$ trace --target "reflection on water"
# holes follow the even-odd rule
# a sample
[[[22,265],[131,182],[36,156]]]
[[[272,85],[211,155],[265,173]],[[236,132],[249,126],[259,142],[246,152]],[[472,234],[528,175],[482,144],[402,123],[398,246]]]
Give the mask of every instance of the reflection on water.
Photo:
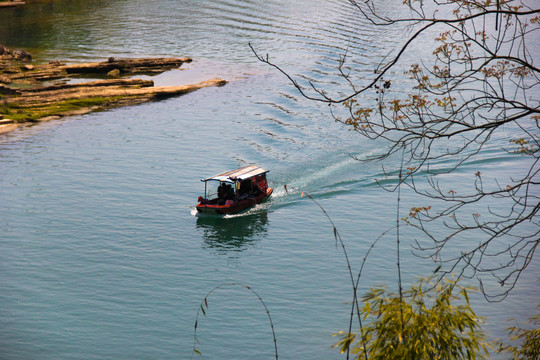
[[[266,236],[268,224],[268,217],[266,211],[254,213],[248,213],[236,216],[228,216],[224,217],[212,215],[198,216],[196,223],[197,231],[201,233],[204,239],[205,247],[216,249],[218,253],[227,253],[231,251],[240,252],[246,250],[250,245]]]

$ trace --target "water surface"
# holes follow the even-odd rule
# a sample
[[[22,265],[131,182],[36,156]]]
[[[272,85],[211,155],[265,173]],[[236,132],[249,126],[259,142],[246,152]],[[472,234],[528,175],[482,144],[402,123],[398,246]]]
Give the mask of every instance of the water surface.
[[[302,99],[281,73],[257,61],[248,43],[305,83],[311,81],[339,92],[346,88],[336,71],[340,54],[348,51],[352,67],[370,73],[387,47],[400,38],[394,33],[376,34],[345,1],[143,1],[32,1],[25,7],[0,11],[0,44],[30,51],[37,62],[60,59],[72,62],[99,61],[108,57],[192,56],[194,63],[154,78],[158,85],[189,83],[219,76],[231,81],[225,87],[204,89],[181,97],[44,123],[0,137],[0,359],[187,359],[191,354],[195,316],[205,295],[219,284],[238,283],[249,285],[264,299],[274,323],[281,359],[339,358],[331,334],[347,327],[351,291],[344,256],[334,240],[332,227],[320,209],[300,192],[309,192],[328,211],[344,240],[356,272],[370,244],[395,222],[396,195],[380,190],[375,181],[384,177],[380,164],[361,164],[349,156],[384,152],[383,143],[368,143],[332,120],[327,107]],[[198,321],[199,349],[207,359],[269,359],[275,356],[271,332],[263,305],[246,288],[231,285],[218,289],[208,297],[208,313]],[[271,200],[246,214],[224,218],[194,217],[194,205],[204,185],[198,179],[251,163],[270,169],[269,182],[276,189]],[[535,311],[540,293],[535,277],[540,267],[535,261],[514,292],[503,304],[488,304],[479,296],[474,298],[474,308],[487,317],[486,328],[492,337],[503,336],[509,316],[523,321]],[[500,150],[506,139],[495,139],[494,147],[451,177],[458,191],[464,189],[478,170],[488,179],[524,168],[528,160]],[[360,292],[379,284],[396,287],[395,236],[390,234],[380,239],[367,264]],[[406,283],[433,270],[434,264],[413,257],[405,245],[403,268]],[[418,205],[418,198],[404,190],[401,211]],[[404,230],[403,239],[408,242],[421,235]],[[390,161],[385,167],[394,171],[399,164]]]

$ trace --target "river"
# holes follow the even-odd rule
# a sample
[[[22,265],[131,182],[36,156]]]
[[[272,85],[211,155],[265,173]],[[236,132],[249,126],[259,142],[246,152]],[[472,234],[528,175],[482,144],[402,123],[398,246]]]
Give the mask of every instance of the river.
[[[334,240],[332,225],[314,202],[301,194],[309,193],[326,209],[341,234],[356,273],[370,244],[395,221],[396,195],[381,190],[375,181],[384,177],[379,163],[362,164],[350,157],[384,151],[384,143],[371,143],[333,121],[327,107],[304,99],[281,73],[257,60],[248,44],[306,84],[308,80],[336,91],[345,85],[336,72],[340,55],[347,51],[354,66],[371,72],[387,49],[402,38],[395,33],[378,34],[344,1],[330,0],[270,1],[88,0],[34,1],[23,7],[0,10],[0,44],[29,51],[37,62],[64,60],[69,62],[100,61],[110,57],[191,56],[194,62],[153,78],[157,85],[178,85],[220,76],[230,82],[224,87],[203,89],[181,97],[43,123],[0,136],[0,359],[188,359],[192,354],[195,317],[206,294],[219,285],[235,283],[249,286],[263,299],[273,319],[280,359],[315,359],[340,358],[332,334],[347,328],[351,290],[344,255]],[[198,348],[206,359],[269,359],[274,357],[272,333],[262,302],[242,285],[226,285],[209,294],[206,315],[199,318],[197,326]],[[193,208],[204,186],[199,179],[247,164],[257,164],[269,170],[268,179],[275,191],[271,200],[247,213],[226,218],[196,217]],[[489,304],[479,295],[473,297],[473,308],[486,318],[485,328],[491,338],[503,337],[511,316],[521,323],[535,313],[540,293],[537,278],[540,267],[534,260],[510,297],[501,303]],[[388,235],[372,250],[359,292],[380,284],[396,289],[395,235]],[[454,175],[457,192],[464,174],[480,171],[487,177],[510,171],[527,161],[498,149]],[[412,256],[407,243],[404,239],[403,273],[406,284],[433,271],[434,264]],[[404,190],[401,201],[403,213],[423,200]],[[398,164],[391,161],[384,166],[395,169]]]

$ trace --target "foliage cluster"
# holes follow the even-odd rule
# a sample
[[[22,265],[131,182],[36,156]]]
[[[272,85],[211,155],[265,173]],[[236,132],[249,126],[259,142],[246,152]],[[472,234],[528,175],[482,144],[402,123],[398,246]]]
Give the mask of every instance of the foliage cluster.
[[[383,288],[374,288],[363,297],[364,306],[361,311],[366,324],[359,334],[340,332],[341,339],[335,346],[340,348],[342,353],[348,351],[350,346],[357,359],[408,359],[413,360],[426,359],[480,359],[488,354],[488,347],[484,341],[484,335],[480,329],[481,319],[476,316],[469,303],[467,288],[460,288],[455,280],[434,284],[424,280],[403,293],[402,297]]]
[[[502,342],[499,342],[499,352],[511,353],[512,359],[519,360],[535,360],[540,359],[540,315],[536,315],[529,318],[529,322],[532,328],[525,329],[515,326],[508,328],[507,331],[510,336],[510,340],[515,343],[511,345],[506,345]]]

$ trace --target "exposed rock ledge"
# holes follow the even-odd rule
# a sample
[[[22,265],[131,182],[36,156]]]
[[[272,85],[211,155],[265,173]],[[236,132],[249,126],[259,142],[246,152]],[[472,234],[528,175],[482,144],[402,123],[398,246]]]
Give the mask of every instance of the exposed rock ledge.
[[[185,62],[191,62],[191,58],[165,58],[119,59],[110,58],[105,62],[67,65],[57,61],[41,65],[31,65],[27,63],[28,58],[18,59],[12,55],[17,51],[9,51],[2,47],[4,56],[0,56],[0,133],[11,131],[21,124],[44,121],[115,107],[133,105],[153,100],[182,95],[205,87],[226,85],[226,81],[221,79],[213,79],[191,85],[177,86],[163,86],[155,87],[152,80],[130,79],[122,79],[121,76],[141,73],[154,75],[180,66]],[[72,77],[88,77],[88,74],[100,74],[110,79],[97,80],[74,84],[65,82]],[[49,86],[43,83],[57,81]]]
[[[10,0],[8,1],[4,1],[0,2],[0,8],[10,7],[21,6],[25,5],[25,3],[24,1]]]

